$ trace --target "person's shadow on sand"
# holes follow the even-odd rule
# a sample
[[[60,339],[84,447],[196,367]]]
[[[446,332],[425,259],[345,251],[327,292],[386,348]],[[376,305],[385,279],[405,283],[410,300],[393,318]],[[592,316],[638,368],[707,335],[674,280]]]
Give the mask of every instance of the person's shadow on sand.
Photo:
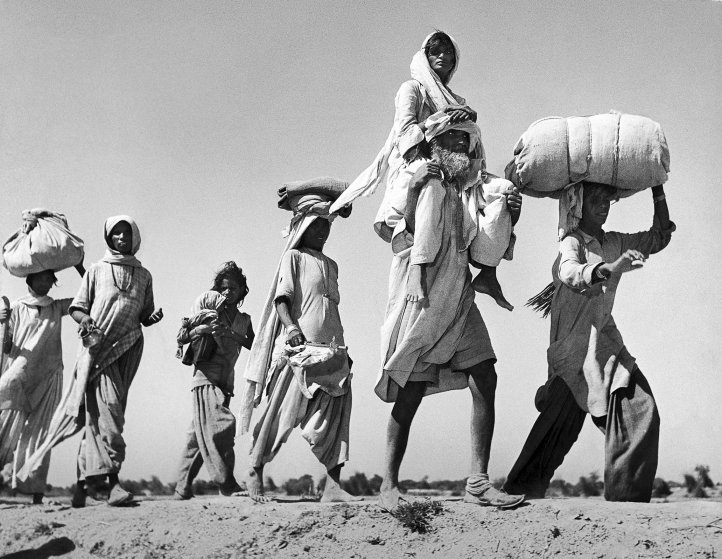
[[[1,556],[0,559],[45,559],[52,557],[60,556],[75,550],[76,546],[73,541],[66,537],[61,537],[50,540],[36,549],[27,549]]]

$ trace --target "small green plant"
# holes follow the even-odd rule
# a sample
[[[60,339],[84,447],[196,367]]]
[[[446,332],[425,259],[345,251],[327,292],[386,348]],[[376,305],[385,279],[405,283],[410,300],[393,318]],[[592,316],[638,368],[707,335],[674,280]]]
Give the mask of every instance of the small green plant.
[[[433,517],[442,514],[444,510],[442,503],[439,501],[424,500],[426,501],[403,502],[391,513],[395,518],[400,521],[403,526],[409,529],[413,532],[426,533],[431,530],[431,521]]]

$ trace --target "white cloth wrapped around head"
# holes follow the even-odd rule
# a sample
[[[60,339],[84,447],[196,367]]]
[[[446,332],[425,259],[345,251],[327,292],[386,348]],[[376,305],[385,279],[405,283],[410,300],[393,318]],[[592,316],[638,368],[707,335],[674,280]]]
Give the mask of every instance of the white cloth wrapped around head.
[[[468,120],[452,124],[450,116],[442,110],[428,117],[425,122],[426,127],[425,138],[427,142],[438,136],[451,130],[460,130],[469,134],[470,148],[470,153],[473,153],[475,159],[481,159],[485,160],[485,153],[482,141],[480,128],[475,122]]]

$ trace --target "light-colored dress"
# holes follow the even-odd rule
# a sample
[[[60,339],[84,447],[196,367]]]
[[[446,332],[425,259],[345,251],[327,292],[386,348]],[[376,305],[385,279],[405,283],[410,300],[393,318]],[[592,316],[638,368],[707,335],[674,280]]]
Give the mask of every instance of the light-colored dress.
[[[487,329],[475,304],[467,249],[477,232],[468,208],[476,208],[479,185],[472,185],[460,193],[451,185],[443,185],[439,180],[430,180],[420,194],[416,210],[416,222],[423,225],[414,235],[409,232],[404,218],[396,216],[384,224],[394,232],[391,242],[394,253],[389,282],[389,299],[381,332],[383,370],[374,390],[381,399],[388,402],[395,401],[399,388],[411,381],[427,383],[426,394],[468,387],[467,375],[454,373],[495,357]],[[427,299],[424,303],[406,301],[409,264],[425,264]]]
[[[67,315],[71,299],[55,300],[48,296],[38,297],[28,295],[12,304],[8,327],[13,342],[4,369],[0,375],[0,467],[13,460],[12,487],[24,493],[44,493],[50,460],[50,453],[46,454],[42,462],[29,478],[23,481],[17,478],[17,474],[45,437],[54,412],[59,402],[63,383],[63,370],[61,336],[61,318]]]
[[[70,307],[70,311],[79,310],[89,314],[104,336],[96,355],[86,391],[86,405],[85,428],[78,455],[79,480],[89,476],[104,475],[118,472],[125,457],[125,443],[123,439],[124,414],[129,387],[138,369],[143,348],[143,337],[140,323],[153,313],[154,305],[151,273],[140,265],[132,266],[100,261],[90,266],[84,277],[79,291]]]
[[[321,376],[308,377],[296,375],[284,355],[286,332],[282,331],[277,338],[266,390],[267,406],[253,431],[253,446],[251,450],[251,465],[256,468],[272,460],[295,426],[301,426],[303,436],[310,444],[315,455],[326,468],[330,469],[348,460],[348,446],[351,405],[351,375],[347,359],[337,368]],[[335,262],[320,252],[306,248],[288,250],[282,257],[276,291],[276,300],[283,297],[290,302],[290,314],[309,342],[344,344],[343,331],[338,310],[340,299],[338,287],[338,268]]]

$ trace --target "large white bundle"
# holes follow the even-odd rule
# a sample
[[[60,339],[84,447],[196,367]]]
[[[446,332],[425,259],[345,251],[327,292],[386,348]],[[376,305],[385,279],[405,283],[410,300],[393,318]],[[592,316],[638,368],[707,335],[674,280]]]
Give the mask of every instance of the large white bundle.
[[[532,124],[521,137],[514,148],[514,159],[506,166],[506,177],[527,194],[538,197],[558,197],[561,190],[570,184],[584,180],[616,186],[620,196],[627,196],[644,189],[666,183],[670,159],[666,139],[659,124],[646,117],[612,112],[588,117],[551,117],[539,120]]]
[[[64,214],[39,209],[23,211],[24,225],[3,244],[3,264],[13,276],[22,277],[45,270],[57,271],[71,267],[81,263],[84,257],[84,244],[81,238],[70,231]]]

